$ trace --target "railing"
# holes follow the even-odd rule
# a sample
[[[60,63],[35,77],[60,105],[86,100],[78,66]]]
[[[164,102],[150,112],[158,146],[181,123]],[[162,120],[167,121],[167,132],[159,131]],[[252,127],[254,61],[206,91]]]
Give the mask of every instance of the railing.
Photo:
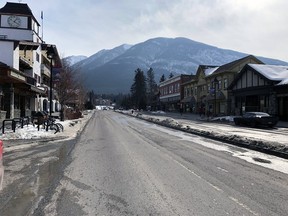
[[[13,132],[15,132],[17,123],[20,123],[20,127],[23,128],[25,124],[26,125],[28,126],[29,122],[31,121],[30,117],[20,117],[22,118],[7,119],[3,120],[2,123],[2,134],[6,133],[5,132],[5,127],[7,130],[7,123],[11,124],[11,130],[12,128]]]
[[[32,68],[33,66],[33,65],[30,59],[28,59],[22,56],[19,57],[20,61],[22,61],[22,64],[23,62],[26,66],[27,68],[27,66]]]

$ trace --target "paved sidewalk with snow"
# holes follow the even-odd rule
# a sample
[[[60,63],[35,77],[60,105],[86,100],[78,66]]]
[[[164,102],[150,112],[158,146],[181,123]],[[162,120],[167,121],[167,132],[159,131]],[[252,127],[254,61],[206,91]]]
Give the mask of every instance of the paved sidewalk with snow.
[[[42,141],[49,140],[59,140],[72,139],[76,137],[78,133],[80,133],[85,126],[87,122],[91,117],[95,111],[86,111],[82,118],[77,119],[61,121],[55,121],[61,123],[64,127],[64,131],[54,134],[54,131],[50,130],[46,131],[46,129],[40,127],[39,132],[37,127],[30,124],[28,126],[24,125],[24,127],[16,129],[15,133],[11,130],[6,130],[4,134],[0,133],[0,140],[3,140],[4,146],[4,152],[10,151],[16,148],[23,148],[20,145],[30,144],[37,141],[42,140]]]

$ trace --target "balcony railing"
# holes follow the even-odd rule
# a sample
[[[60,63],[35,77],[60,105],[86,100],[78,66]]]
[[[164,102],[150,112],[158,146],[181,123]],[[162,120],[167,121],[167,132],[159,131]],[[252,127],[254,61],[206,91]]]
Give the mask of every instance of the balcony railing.
[[[31,60],[24,57],[25,56],[20,56],[19,58],[20,62],[19,60],[20,64],[20,68],[28,69],[32,69],[33,67],[33,65],[31,61],[29,61]]]
[[[46,76],[50,78],[50,69],[46,66],[48,65],[42,64],[41,65],[41,74]]]

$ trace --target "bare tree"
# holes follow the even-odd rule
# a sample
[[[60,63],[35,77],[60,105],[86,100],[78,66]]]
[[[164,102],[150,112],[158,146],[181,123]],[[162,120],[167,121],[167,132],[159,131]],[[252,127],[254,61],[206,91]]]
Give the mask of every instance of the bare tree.
[[[59,99],[60,104],[63,106],[65,105],[72,106],[76,108],[82,109],[84,104],[85,98],[85,91],[82,84],[79,73],[74,70],[73,72],[72,68],[67,60],[63,60],[62,63],[62,67],[59,72],[57,76],[56,86],[55,88],[57,91]]]

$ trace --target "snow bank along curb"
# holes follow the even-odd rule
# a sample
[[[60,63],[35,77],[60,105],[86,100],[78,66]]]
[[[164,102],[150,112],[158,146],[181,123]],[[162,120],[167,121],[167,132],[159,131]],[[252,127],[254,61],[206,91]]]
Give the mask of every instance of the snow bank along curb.
[[[122,113],[131,116],[157,124],[174,129],[193,134],[198,135],[215,140],[224,142],[238,146],[262,152],[280,157],[288,159],[288,146],[274,142],[274,143],[263,140],[259,140],[245,137],[241,137],[237,135],[226,135],[222,133],[211,132],[206,130],[202,130],[193,128],[180,124],[172,118],[167,117],[166,119],[162,120],[158,119],[157,116],[153,117],[140,114],[141,113],[131,114],[120,112]]]
[[[33,128],[33,130],[30,135],[26,137],[22,137],[21,135],[17,134],[21,129],[16,130],[16,133],[11,132],[10,134],[8,133],[4,135],[9,135],[6,137],[4,137],[5,151],[6,152],[12,151],[16,149],[19,149],[27,147],[44,143],[52,141],[66,140],[69,139],[79,136],[90,120],[94,113],[93,111],[90,112],[86,113],[83,118],[76,119],[72,120],[67,120],[65,123],[64,127],[64,131],[56,134],[55,135],[53,131],[48,131],[44,130],[40,131],[40,132],[44,131],[42,135],[37,129]],[[22,129],[25,134],[25,129],[26,128]],[[63,122],[59,122],[62,123],[63,125]]]

